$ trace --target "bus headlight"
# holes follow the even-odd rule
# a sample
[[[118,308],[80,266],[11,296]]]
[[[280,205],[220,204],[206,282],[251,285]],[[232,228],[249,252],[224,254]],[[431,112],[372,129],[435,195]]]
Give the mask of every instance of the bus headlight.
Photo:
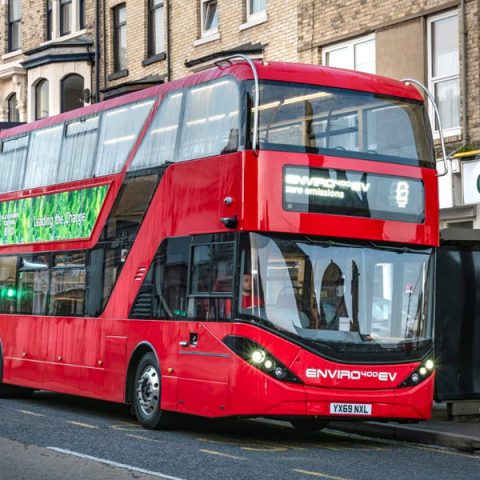
[[[427,378],[433,373],[434,369],[434,363],[431,359],[427,359],[424,363],[415,370],[400,386],[400,388],[405,387],[409,387],[414,386],[420,383]]]
[[[433,360],[429,359],[425,362],[425,368],[426,366],[427,370],[433,370],[434,366],[434,364]]]
[[[269,371],[270,371],[275,367],[275,363],[270,359],[266,359],[264,363],[264,367]]]
[[[265,361],[265,359],[266,355],[264,351],[260,349],[257,349],[253,351],[251,355],[251,359],[254,364],[259,364]]]
[[[236,354],[251,365],[269,376],[282,381],[301,384],[304,383],[284,365],[269,352],[258,343],[250,339],[241,336],[229,335],[224,338],[223,342]]]

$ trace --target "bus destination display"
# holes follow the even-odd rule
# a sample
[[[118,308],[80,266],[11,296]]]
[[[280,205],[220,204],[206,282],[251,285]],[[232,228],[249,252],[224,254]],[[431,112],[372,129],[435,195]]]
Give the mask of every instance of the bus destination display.
[[[424,211],[424,188],[422,180],[363,172],[332,169],[286,166],[283,175],[283,209],[290,211],[355,216],[415,223],[423,223],[425,218]]]

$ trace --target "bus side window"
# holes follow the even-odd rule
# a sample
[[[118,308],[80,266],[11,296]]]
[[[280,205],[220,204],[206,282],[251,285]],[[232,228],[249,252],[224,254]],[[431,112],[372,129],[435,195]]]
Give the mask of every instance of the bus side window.
[[[18,272],[17,295],[17,313],[40,315],[46,315],[47,300],[49,285],[49,254],[44,255],[24,256],[20,257],[20,264]]]
[[[102,232],[97,246],[90,252],[87,270],[87,282],[86,315],[97,316],[103,309],[108,301],[135,239],[143,218],[156,188],[159,177],[157,173],[141,174],[128,174],[122,186]]]
[[[216,155],[238,150],[239,110],[239,89],[237,84],[233,79],[223,78],[208,84],[201,84],[191,88],[187,92],[185,111],[182,126],[181,138],[178,156],[178,160],[185,160]]]
[[[129,171],[152,167],[159,166],[167,162],[173,161],[183,94],[182,92],[174,92],[163,100],[155,114],[153,119],[133,160],[129,168]]]
[[[141,286],[130,313],[129,318],[151,319],[182,319],[186,317],[186,300],[188,269],[188,258],[190,242],[190,237],[169,238],[163,241]]]
[[[211,244],[197,245],[193,247],[192,257],[190,291],[188,306],[188,317],[197,319],[219,321],[231,318],[231,310],[233,286],[234,242],[220,242]]]
[[[28,135],[11,139],[7,139],[3,142],[0,156],[0,160],[2,167],[2,174],[0,177],[0,193],[8,192],[22,189],[25,171],[28,141]]]
[[[117,173],[121,171],[142,129],[155,102],[154,98],[145,101],[133,103],[109,110],[105,111],[102,115],[95,171],[95,176],[99,176]]]
[[[56,180],[63,134],[64,124],[55,125],[55,126],[33,131],[30,136],[30,143],[28,151],[25,176],[23,188],[31,188],[55,184]]]
[[[66,125],[65,133],[57,176],[57,182],[59,183],[72,181],[91,177],[94,163],[99,121],[99,116],[93,116],[72,122]]]
[[[172,318],[176,318],[181,319],[186,317],[187,313],[186,303],[188,271],[188,258],[190,242],[190,238],[186,237],[168,239],[165,246],[165,255],[160,255],[159,260],[156,265],[155,274],[155,285],[157,294],[157,311],[166,313]]]
[[[50,289],[48,315],[63,315],[68,316],[83,315],[84,311],[85,285],[85,252],[76,252],[74,253],[66,253],[55,255],[52,269],[50,275]]]
[[[17,295],[16,286],[17,264],[17,256],[4,256],[0,258],[0,313],[16,313],[16,305]]]

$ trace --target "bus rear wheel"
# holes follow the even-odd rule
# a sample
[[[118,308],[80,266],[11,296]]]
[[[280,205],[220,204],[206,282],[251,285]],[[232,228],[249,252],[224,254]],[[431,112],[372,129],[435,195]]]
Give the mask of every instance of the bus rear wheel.
[[[0,351],[0,398],[31,398],[35,390],[30,388],[11,385],[2,383],[3,373],[3,359],[1,349]]]
[[[23,399],[27,399],[32,397],[35,391],[34,389],[29,388],[3,384],[0,384],[0,398],[10,398]]]
[[[157,359],[152,352],[147,352],[141,359],[137,366],[134,379],[133,388],[133,409],[139,423],[146,429],[156,429],[165,428],[167,425],[166,413],[162,411],[160,407],[161,395],[161,382],[160,371]]]
[[[312,418],[306,417],[308,418],[298,418],[290,420],[291,425],[299,432],[309,432],[320,431],[328,425],[328,420],[317,418]]]

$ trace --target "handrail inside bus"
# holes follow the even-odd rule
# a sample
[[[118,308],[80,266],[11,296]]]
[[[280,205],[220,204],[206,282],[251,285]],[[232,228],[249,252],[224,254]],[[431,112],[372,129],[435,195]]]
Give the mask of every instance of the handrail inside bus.
[[[256,67],[254,63],[249,56],[242,54],[236,54],[222,59],[214,63],[221,68],[221,63],[224,62],[231,64],[233,59],[238,58],[245,60],[249,65],[253,73],[255,86],[254,111],[253,127],[252,148],[255,155],[258,155],[257,143],[258,135],[258,122],[259,100],[259,80],[258,73]]]
[[[441,144],[443,159],[443,163],[444,169],[442,173],[437,173],[437,177],[445,176],[448,172],[448,166],[442,126],[438,108],[436,104],[435,99],[433,95],[426,86],[417,80],[409,78],[406,78],[401,80],[407,85],[411,83],[415,85],[425,92],[433,106],[435,114],[438,124],[440,140]]]

